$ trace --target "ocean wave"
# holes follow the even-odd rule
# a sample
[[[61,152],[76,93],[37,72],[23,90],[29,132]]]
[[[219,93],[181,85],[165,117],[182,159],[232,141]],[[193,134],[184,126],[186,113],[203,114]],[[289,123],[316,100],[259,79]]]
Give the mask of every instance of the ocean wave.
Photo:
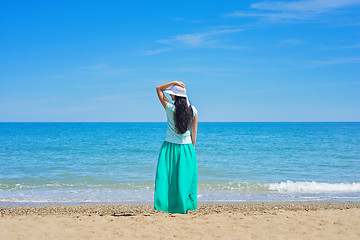
[[[135,189],[145,190],[154,188],[154,184],[152,181],[138,182],[137,181],[131,182],[126,182],[104,181],[82,181],[66,182],[54,181],[50,182],[30,183],[18,182],[4,181],[0,181],[0,191],[10,191],[43,189],[41,190],[52,189],[103,189],[101,188],[108,189],[130,189],[137,190]]]
[[[277,182],[259,182],[237,181],[238,180],[230,181],[221,181],[217,180],[213,181],[199,181],[199,191],[220,191],[243,192],[268,192],[297,193],[323,193],[360,192],[360,182],[344,183],[321,183],[313,181],[312,182],[302,181],[293,181],[295,182],[289,180],[285,182],[275,183]]]
[[[284,192],[292,192],[297,193],[295,192],[304,193],[325,193],[346,192],[360,192],[360,183],[355,182],[349,183],[319,183],[314,181],[310,182],[306,182],[298,181],[295,182],[291,181],[285,181],[287,182],[273,183],[269,184],[269,190],[273,191]]]
[[[226,191],[237,192],[258,191],[268,191],[269,189],[269,183],[263,182],[248,181],[230,180],[206,180],[204,181],[199,181],[199,190],[202,191]]]
[[[239,192],[243,193],[250,192],[268,192],[291,193],[325,193],[360,192],[360,182],[338,183],[334,183],[298,181],[270,182],[242,181],[237,180],[199,180],[198,186],[198,190],[208,192],[222,192],[222,191],[235,193]],[[0,191],[44,190],[45,191],[55,189],[63,189],[70,192],[79,190],[82,191],[87,190],[92,191],[97,189],[110,191],[112,190],[154,190],[154,181],[149,181],[137,182],[139,181],[129,182],[103,181],[87,181],[62,182],[60,181],[30,183],[5,181],[0,181]]]

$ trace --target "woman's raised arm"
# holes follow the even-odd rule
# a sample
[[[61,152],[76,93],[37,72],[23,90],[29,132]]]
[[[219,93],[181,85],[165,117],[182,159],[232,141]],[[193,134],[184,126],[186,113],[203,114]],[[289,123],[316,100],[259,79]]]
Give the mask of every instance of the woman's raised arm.
[[[186,88],[184,83],[177,81],[173,81],[171,82],[170,82],[160,85],[156,87],[156,91],[159,99],[164,108],[166,108],[166,106],[169,101],[166,97],[164,93],[163,92],[164,90],[173,85],[177,85],[182,87],[185,88]]]

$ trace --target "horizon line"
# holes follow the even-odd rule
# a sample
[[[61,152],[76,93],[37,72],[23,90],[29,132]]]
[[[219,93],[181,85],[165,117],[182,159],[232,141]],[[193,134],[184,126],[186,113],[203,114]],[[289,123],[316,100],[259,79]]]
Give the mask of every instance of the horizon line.
[[[0,123],[168,123],[165,121],[0,121]],[[199,121],[199,123],[360,123],[360,121]]]

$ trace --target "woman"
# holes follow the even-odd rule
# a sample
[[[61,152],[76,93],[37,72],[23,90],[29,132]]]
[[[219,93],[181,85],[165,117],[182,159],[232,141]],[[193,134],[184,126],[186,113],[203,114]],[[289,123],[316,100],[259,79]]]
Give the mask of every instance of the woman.
[[[159,99],[166,112],[168,125],[166,138],[161,148],[158,161],[155,183],[154,206],[155,210],[159,210],[169,213],[186,213],[190,210],[196,210],[197,204],[197,161],[195,151],[195,146],[197,131],[197,126],[198,118],[196,108],[190,104],[187,98],[185,84],[177,81],[173,81],[159,86],[156,89]],[[174,104],[167,99],[164,92],[169,93]]]

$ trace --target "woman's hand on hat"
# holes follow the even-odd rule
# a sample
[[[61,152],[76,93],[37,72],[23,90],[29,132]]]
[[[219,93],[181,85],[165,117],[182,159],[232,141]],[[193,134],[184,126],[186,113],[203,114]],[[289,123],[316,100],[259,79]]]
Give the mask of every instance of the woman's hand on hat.
[[[177,85],[186,89],[186,87],[184,83],[179,81],[174,81],[173,84],[176,85]]]

